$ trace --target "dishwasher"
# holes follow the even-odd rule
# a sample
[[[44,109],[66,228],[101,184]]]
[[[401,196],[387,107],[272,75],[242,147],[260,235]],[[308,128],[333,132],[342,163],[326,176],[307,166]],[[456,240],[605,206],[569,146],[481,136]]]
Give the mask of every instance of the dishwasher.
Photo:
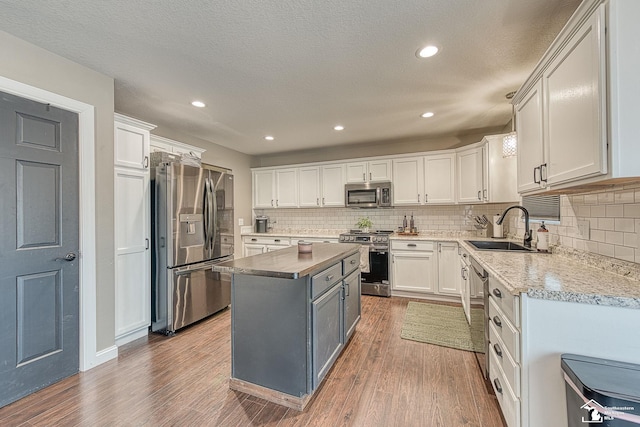
[[[469,271],[470,281],[470,287],[473,293],[477,296],[483,296],[474,301],[476,307],[481,304],[483,309],[480,313],[479,310],[470,310],[472,314],[471,319],[471,330],[481,330],[484,332],[479,335],[472,334],[472,339],[483,340],[485,342],[474,342],[474,348],[481,348],[484,352],[475,351],[475,356],[484,378],[488,380],[488,368],[489,364],[488,355],[489,336],[488,321],[488,298],[489,294],[488,287],[488,274],[484,269],[473,257],[470,257],[471,267]]]

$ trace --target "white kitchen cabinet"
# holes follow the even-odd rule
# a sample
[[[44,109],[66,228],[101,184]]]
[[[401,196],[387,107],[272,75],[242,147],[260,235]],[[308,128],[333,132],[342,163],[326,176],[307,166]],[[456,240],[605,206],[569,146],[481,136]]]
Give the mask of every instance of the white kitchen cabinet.
[[[114,116],[114,165],[135,169],[144,170],[149,170],[150,138],[150,131],[156,126],[115,113]]]
[[[485,186],[483,190],[483,198],[485,202],[492,203],[496,203],[519,202],[520,198],[517,187],[517,157],[503,157],[503,139],[504,135],[492,135],[490,136],[485,136],[482,141],[484,162],[483,167],[483,182]]]
[[[345,187],[346,166],[343,164],[330,164],[328,165],[323,165],[321,168],[322,191],[321,202],[322,206],[327,207],[345,207]]]
[[[394,205],[414,205],[455,203],[455,153],[445,153],[423,156],[415,156],[404,158],[394,159],[392,164],[394,189],[393,193]]]
[[[415,205],[420,204],[421,195],[424,191],[424,182],[423,157],[408,157],[408,158],[393,159],[393,206],[408,205]]]
[[[150,291],[151,287],[150,280],[151,262],[149,246],[150,242],[150,173],[148,168],[150,131],[155,126],[116,114],[114,124],[115,149],[114,170],[115,282],[115,325],[116,345],[122,345],[147,334],[151,319],[150,308],[151,300]]]
[[[289,237],[271,236],[258,237],[256,236],[243,236],[243,247],[242,252],[244,257],[273,251],[289,247],[291,245],[291,241]]]
[[[438,248],[438,293],[442,294],[457,295],[461,295],[460,282],[458,272],[459,259],[458,252],[458,244],[454,242],[440,242],[437,244]]]
[[[440,154],[428,155],[424,157],[424,197],[421,201],[425,204],[451,204],[455,203],[455,153]]]
[[[640,146],[637,142],[637,136],[640,132],[640,122],[634,113],[640,93],[637,77],[640,66],[640,57],[637,53],[637,41],[640,37],[640,27],[636,24],[640,16],[640,3],[632,0],[584,0],[514,98],[517,112],[516,124],[519,135],[519,159],[518,186],[521,194],[562,189],[592,184],[603,184],[608,180],[640,177],[640,164],[636,160],[640,154]],[[540,110],[540,118],[534,117]]]
[[[544,162],[543,142],[542,99],[542,80],[540,79],[530,90],[515,107],[516,111],[517,135],[518,139],[517,156],[517,183],[519,192],[525,192],[544,188],[545,182],[540,179],[540,169]]]
[[[381,181],[390,181],[392,177],[392,161],[389,159],[381,159],[377,160],[348,163],[346,165],[346,183],[378,182]]]
[[[287,169],[275,169],[275,182],[276,194],[275,207],[279,208],[288,207],[298,207],[298,170],[295,168],[291,168]]]
[[[483,149],[481,146],[476,146],[460,150],[456,153],[457,161],[457,176],[458,198],[458,203],[481,203],[484,201],[483,196],[485,189],[483,171],[483,162],[484,164]]]
[[[299,184],[298,187],[299,194],[298,192],[299,207],[320,207],[322,198],[321,193],[321,168],[316,166],[311,166],[307,167],[300,167],[298,171]]]
[[[461,300],[466,319],[469,324],[471,323],[470,313],[471,291],[470,287],[471,283],[469,274],[472,267],[470,265],[469,255],[464,249],[460,248],[459,252],[458,275],[458,280],[460,285],[461,295]]]
[[[151,135],[150,144],[150,152],[162,152],[173,153],[177,155],[189,154],[200,159],[206,150],[198,147],[173,140],[155,135]]]
[[[434,242],[406,240],[391,240],[391,279],[392,291],[405,291],[421,293],[432,293],[437,292],[438,266],[437,261],[437,255]]]
[[[253,208],[270,208],[275,207],[275,170],[258,170],[253,172]]]

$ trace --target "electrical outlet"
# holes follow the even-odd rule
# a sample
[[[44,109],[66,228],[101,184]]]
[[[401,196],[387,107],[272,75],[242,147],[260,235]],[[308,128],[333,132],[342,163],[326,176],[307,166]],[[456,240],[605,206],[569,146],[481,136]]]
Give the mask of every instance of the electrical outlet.
[[[238,224],[239,226],[243,226],[244,224],[244,219],[242,218],[238,218]]]
[[[588,240],[590,239],[590,222],[587,220],[578,220],[577,223],[579,233],[582,238]]]

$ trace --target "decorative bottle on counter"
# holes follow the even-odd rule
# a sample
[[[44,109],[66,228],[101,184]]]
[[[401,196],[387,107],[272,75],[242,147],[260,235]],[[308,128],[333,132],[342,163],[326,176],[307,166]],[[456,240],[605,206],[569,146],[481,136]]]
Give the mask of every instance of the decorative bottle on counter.
[[[548,240],[549,233],[544,224],[543,220],[540,227],[537,231],[537,251],[544,252],[548,252],[549,245],[549,238]]]
[[[403,228],[403,232],[407,232],[408,223],[407,222],[407,217],[408,216],[404,215],[403,224],[402,223]]]
[[[415,226],[413,214],[412,212],[410,219],[410,232],[415,232]]]

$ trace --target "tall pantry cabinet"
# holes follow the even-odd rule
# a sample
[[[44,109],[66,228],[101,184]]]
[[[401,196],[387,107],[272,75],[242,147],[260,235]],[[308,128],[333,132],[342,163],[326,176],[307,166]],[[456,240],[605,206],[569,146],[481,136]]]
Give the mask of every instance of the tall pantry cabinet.
[[[150,311],[150,273],[151,269],[150,238],[150,170],[149,166],[150,132],[156,126],[115,113],[114,130],[114,198],[115,252],[115,324],[116,345],[122,345],[147,334],[151,316]]]

